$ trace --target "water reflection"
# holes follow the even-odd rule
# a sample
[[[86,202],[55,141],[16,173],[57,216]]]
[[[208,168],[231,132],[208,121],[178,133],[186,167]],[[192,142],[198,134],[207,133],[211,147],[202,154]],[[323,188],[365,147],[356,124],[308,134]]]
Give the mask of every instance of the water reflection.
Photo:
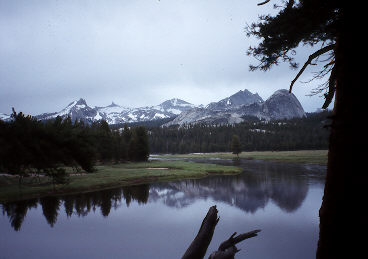
[[[6,203],[2,204],[2,212],[8,216],[10,223],[14,230],[19,231],[26,215],[28,210],[32,208],[37,208],[39,204],[41,206],[43,215],[50,226],[53,227],[57,221],[57,219],[61,205],[64,205],[65,212],[68,217],[75,215],[82,217],[87,216],[91,211],[95,212],[97,208],[105,218],[110,214],[111,208],[117,209],[124,198],[125,201],[128,207],[132,201],[136,201],[140,204],[144,204],[147,203],[149,195],[149,185],[139,185],[141,186],[122,187],[124,188],[106,190],[102,191],[57,197],[53,196],[15,202]]]
[[[150,200],[162,200],[167,206],[179,208],[185,207],[192,204],[198,199],[205,199],[210,198],[216,201],[223,202],[237,207],[247,212],[254,213],[260,208],[264,208],[271,199],[274,202],[283,210],[287,212],[292,212],[298,209],[305,198],[308,191],[308,179],[303,177],[291,177],[287,174],[280,174],[277,177],[269,174],[256,175],[247,173],[243,173],[242,175],[233,177],[213,177],[204,179],[200,181],[194,180],[190,180],[157,185],[152,185],[150,193]]]
[[[20,230],[22,224],[29,208],[36,208],[38,203],[38,199],[30,199],[32,200],[20,201],[21,202],[8,203],[2,204],[2,206],[3,214],[7,214],[8,217],[10,222],[13,229],[17,231]]]
[[[236,176],[214,176],[198,180],[186,180],[182,181],[125,187],[75,195],[69,195],[57,197],[49,197],[2,204],[3,215],[7,215],[14,230],[19,231],[29,209],[41,206],[43,215],[51,228],[56,224],[60,209],[64,209],[68,218],[73,216],[84,217],[93,211],[99,210],[104,217],[108,217],[112,209],[117,210],[124,202],[128,208],[133,200],[139,204],[154,203],[160,202],[170,207],[184,208],[201,199],[211,199],[217,202],[222,202],[238,208],[247,213],[255,213],[258,209],[263,208],[271,201],[288,214],[297,210],[302,204],[307,195],[310,181],[323,180],[323,175],[320,168],[306,167],[299,165],[260,162],[254,161],[234,161],[244,168],[244,172]]]

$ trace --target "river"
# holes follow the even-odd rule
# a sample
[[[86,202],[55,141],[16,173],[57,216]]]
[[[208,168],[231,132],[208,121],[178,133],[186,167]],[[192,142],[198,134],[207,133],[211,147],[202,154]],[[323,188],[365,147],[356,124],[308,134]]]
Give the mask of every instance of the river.
[[[220,218],[206,257],[234,232],[242,233],[257,229],[262,230],[257,237],[246,240],[238,245],[240,251],[235,258],[270,258],[274,259],[297,258],[314,258],[317,246],[319,221],[318,214],[322,199],[326,167],[315,165],[273,162],[253,160],[202,160],[201,162],[228,164],[235,164],[243,168],[243,173],[236,176],[212,176],[197,180],[188,180],[127,187],[83,194],[35,199],[13,203],[1,204],[0,227],[0,258],[164,258],[180,258],[197,233],[204,217],[211,206],[216,205]]]

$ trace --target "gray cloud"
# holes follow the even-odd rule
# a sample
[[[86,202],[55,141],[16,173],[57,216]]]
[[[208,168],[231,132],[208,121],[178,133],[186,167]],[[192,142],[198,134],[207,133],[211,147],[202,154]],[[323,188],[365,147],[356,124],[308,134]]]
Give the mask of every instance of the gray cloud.
[[[256,43],[254,39],[247,38],[243,30],[246,24],[255,21],[260,13],[275,12],[269,7],[258,7],[255,1],[240,0],[228,2],[220,0],[209,1],[187,0],[170,1],[166,0],[95,1],[0,1],[0,112],[10,113],[11,107],[33,115],[41,113],[61,110],[68,103],[81,97],[85,98],[91,106],[104,106],[113,101],[122,105],[134,107],[157,104],[169,98],[179,97],[195,104],[207,104],[246,88],[253,92],[257,92],[265,99],[278,89],[287,88],[296,72],[291,70],[283,64],[267,73],[247,71],[249,64],[257,61],[245,54],[248,47]],[[307,111],[312,111],[321,106],[323,101],[320,97],[306,97],[312,88],[298,85],[294,92]],[[307,57],[308,51],[303,50],[300,54],[300,61]]]

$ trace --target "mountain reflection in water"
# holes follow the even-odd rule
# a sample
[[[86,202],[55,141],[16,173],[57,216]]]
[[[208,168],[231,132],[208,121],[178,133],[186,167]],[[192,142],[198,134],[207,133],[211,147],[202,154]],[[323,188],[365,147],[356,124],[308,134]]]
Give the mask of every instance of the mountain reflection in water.
[[[309,185],[324,182],[324,167],[316,166],[241,160],[235,163],[245,169],[242,174],[235,176],[214,176],[196,180],[184,180],[180,181],[147,185],[132,186],[80,194],[55,197],[47,197],[16,202],[12,202],[1,204],[3,215],[7,215],[13,229],[19,231],[29,209],[41,207],[43,216],[51,227],[55,226],[60,211],[64,210],[68,218],[75,216],[84,217],[98,209],[104,217],[108,217],[112,209],[117,210],[124,202],[128,208],[132,201],[136,201],[138,204],[155,203],[159,202],[178,209],[187,207],[199,200],[211,199],[216,202],[221,202],[238,208],[247,213],[255,213],[258,209],[263,208],[271,201],[286,213],[294,212],[301,206],[308,192]],[[230,161],[217,161],[217,163],[234,163]]]

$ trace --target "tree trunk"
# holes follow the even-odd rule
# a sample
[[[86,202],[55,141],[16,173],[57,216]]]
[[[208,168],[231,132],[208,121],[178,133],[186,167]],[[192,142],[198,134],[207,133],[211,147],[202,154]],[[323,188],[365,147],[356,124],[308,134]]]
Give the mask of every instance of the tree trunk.
[[[352,65],[347,60],[344,50],[348,49],[347,42],[351,40],[345,34],[342,29],[337,41],[335,53],[337,73],[337,81],[334,108],[329,143],[329,148],[326,180],[322,205],[319,212],[320,220],[320,230],[317,254],[317,258],[357,258],[351,255],[362,250],[365,246],[360,246],[363,239],[361,236],[355,235],[354,231],[362,229],[365,224],[362,219],[364,208],[361,199],[366,197],[366,191],[364,191],[363,168],[358,169],[355,165],[361,163],[362,151],[357,148],[357,144],[364,140],[359,138],[358,133],[359,128],[355,125],[360,122],[353,115],[359,112],[358,104],[361,90],[357,87],[364,87],[351,81],[354,77],[349,76],[345,65]]]

